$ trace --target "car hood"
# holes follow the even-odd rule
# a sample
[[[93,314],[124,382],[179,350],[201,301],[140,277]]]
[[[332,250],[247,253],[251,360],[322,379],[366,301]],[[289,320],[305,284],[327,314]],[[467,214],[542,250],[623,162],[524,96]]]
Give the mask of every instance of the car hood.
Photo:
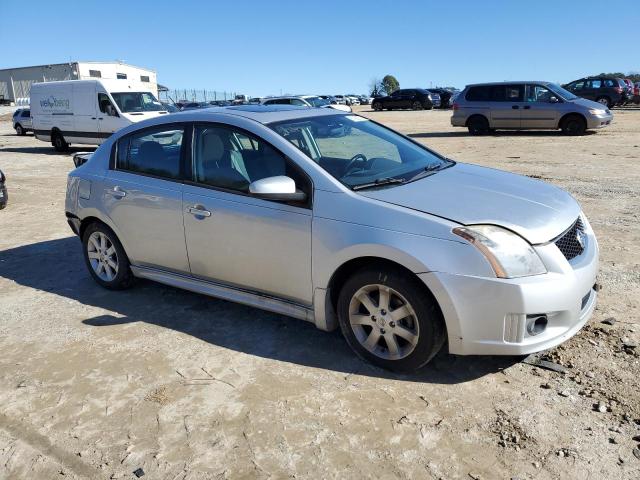
[[[569,101],[572,103],[591,109],[596,109],[601,110],[603,109],[603,105],[597,102],[593,101],[583,98],[579,98]]]
[[[429,177],[402,185],[358,192],[366,197],[416,210],[451,220],[465,225],[480,224],[492,224],[501,226],[514,231],[533,244],[545,243],[553,239],[570,227],[580,214],[580,207],[576,200],[565,191],[544,182],[498,170],[467,164],[458,163],[454,166],[435,173]]]

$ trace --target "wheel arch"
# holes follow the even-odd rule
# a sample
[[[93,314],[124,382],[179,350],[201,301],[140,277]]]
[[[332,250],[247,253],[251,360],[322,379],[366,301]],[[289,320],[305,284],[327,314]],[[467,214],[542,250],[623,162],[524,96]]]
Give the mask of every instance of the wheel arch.
[[[474,118],[482,118],[487,121],[490,127],[490,122],[489,117],[488,119],[486,115],[479,113],[474,113],[467,118],[465,122],[465,127],[467,127],[469,126],[469,122]]]
[[[562,128],[563,124],[569,117],[576,116],[580,117],[585,123],[586,126],[588,123],[586,118],[583,114],[576,111],[572,111],[565,114],[560,118],[557,126],[558,128]]]
[[[127,256],[129,255],[127,246],[123,240],[123,238],[118,230],[109,219],[104,218],[97,212],[90,212],[80,220],[79,235],[81,240],[88,226],[94,223],[99,223],[105,226],[111,230],[118,239],[124,249]]]
[[[325,292],[324,305],[322,305],[323,315],[326,318],[316,319],[316,325],[325,330],[334,330],[337,326],[337,304],[340,291],[347,280],[356,272],[364,267],[379,266],[383,268],[392,269],[403,273],[413,278],[425,294],[429,296],[442,314],[442,310],[435,296],[426,285],[414,271],[406,265],[397,261],[382,257],[367,255],[352,258],[344,262],[335,269],[327,284]]]

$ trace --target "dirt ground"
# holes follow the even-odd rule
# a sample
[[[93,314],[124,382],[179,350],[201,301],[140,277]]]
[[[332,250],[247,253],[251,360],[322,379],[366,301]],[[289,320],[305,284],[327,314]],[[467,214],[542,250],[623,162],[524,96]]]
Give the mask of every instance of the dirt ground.
[[[640,479],[640,357],[640,249],[640,110],[616,110],[612,127],[584,137],[565,137],[556,132],[502,133],[477,139],[449,126],[450,111],[372,112],[361,106],[362,112],[457,160],[495,167],[540,178],[568,190],[580,201],[599,238],[601,248],[600,303],[592,320],[577,336],[544,357],[566,367],[566,374],[537,368],[510,357],[456,357],[443,353],[416,375],[393,375],[357,360],[338,333],[324,333],[308,323],[144,281],[124,293],[103,290],[92,281],[84,266],[79,242],[67,226],[64,214],[66,175],[73,166],[71,156],[54,152],[49,144],[14,135],[8,117],[0,122],[0,167],[8,177],[9,205],[0,215],[0,479],[96,478],[133,479],[142,473],[151,479],[274,478],[573,479]]]

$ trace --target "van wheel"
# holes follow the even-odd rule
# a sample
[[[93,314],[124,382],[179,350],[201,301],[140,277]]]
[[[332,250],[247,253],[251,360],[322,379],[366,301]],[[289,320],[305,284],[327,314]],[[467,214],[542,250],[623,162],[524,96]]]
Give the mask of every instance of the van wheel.
[[[486,118],[482,116],[474,116],[469,119],[467,124],[469,133],[472,135],[484,135],[488,133],[490,129],[489,124]]]
[[[83,251],[86,265],[95,281],[105,288],[115,290],[125,289],[131,286],[134,279],[128,258],[122,246],[114,232],[104,224],[95,222],[87,227],[82,237]]]
[[[383,267],[367,267],[357,272],[347,280],[340,292],[338,303],[338,318],[342,332],[349,346],[362,358],[380,367],[395,371],[415,371],[430,361],[441,348],[445,340],[445,327],[442,315],[434,299],[426,293],[417,279],[402,271]]]
[[[576,115],[568,115],[562,122],[561,128],[562,132],[566,135],[575,136],[580,136],[585,134],[586,128],[586,122],[582,116]]]
[[[605,97],[604,96],[596,99],[596,103],[597,102],[607,107],[608,108],[612,108],[612,104],[611,100],[607,97]]]
[[[23,127],[19,124],[16,124],[15,128],[16,132],[16,134],[20,136],[24,136],[26,133],[26,132]]]
[[[64,139],[64,138],[60,132],[54,132],[52,135],[52,144],[57,152],[65,152],[69,150],[69,145]]]

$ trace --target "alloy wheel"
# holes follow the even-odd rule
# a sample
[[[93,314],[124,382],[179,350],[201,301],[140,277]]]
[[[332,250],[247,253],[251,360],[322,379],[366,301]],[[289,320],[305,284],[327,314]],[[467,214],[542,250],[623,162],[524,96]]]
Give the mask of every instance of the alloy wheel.
[[[96,231],[91,234],[87,243],[87,253],[89,261],[94,272],[100,279],[107,282],[111,282],[116,276],[118,272],[118,257],[115,247],[109,237],[100,231]]]
[[[379,358],[387,360],[398,360],[406,357],[412,353],[418,343],[419,335],[419,324],[415,311],[408,301],[397,291],[385,285],[373,284],[360,288],[352,297],[349,307],[349,320],[351,328],[356,338],[362,347]]]

